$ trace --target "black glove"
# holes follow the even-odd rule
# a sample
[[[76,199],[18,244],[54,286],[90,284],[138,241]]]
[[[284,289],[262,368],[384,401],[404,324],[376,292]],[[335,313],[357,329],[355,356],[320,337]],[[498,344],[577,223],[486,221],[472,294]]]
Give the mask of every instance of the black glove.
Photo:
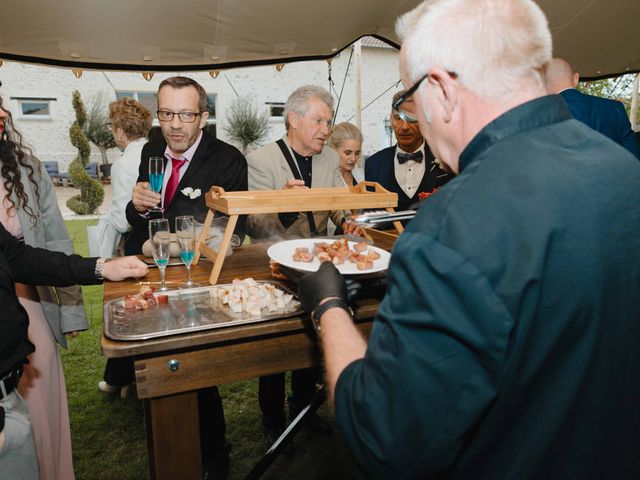
[[[311,313],[318,305],[322,301],[330,297],[335,297],[347,303],[347,287],[344,279],[332,262],[323,262],[320,266],[317,272],[310,273],[303,276],[298,283],[298,296],[306,312]]]

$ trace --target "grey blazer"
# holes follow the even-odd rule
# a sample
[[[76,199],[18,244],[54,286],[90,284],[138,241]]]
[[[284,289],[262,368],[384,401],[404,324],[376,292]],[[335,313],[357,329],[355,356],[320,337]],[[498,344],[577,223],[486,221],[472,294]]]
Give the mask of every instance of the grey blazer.
[[[278,145],[274,141],[255,150],[247,155],[248,169],[248,190],[256,190],[281,189],[286,182],[294,177],[291,170]],[[286,231],[279,220],[277,214],[263,214],[259,215],[249,215],[247,221],[247,230],[250,236],[257,238],[262,238],[275,236],[285,238],[310,237],[310,231],[307,216],[301,215]],[[339,159],[337,153],[331,148],[325,147],[321,153],[313,156],[312,163],[312,188],[345,187],[339,172]],[[314,211],[313,215],[319,235],[326,235],[329,216],[336,225],[341,225],[347,215],[343,210],[337,211]],[[283,139],[294,157],[285,135]]]
[[[18,208],[17,212],[26,245],[70,254],[74,253],[72,243],[59,209],[52,181],[41,163],[37,161],[37,166],[34,166],[34,179],[38,185],[39,201],[36,200],[35,190],[31,182],[28,178],[28,170],[21,166],[22,181],[30,207],[37,216],[35,224],[23,208]],[[84,308],[82,293],[80,286],[75,286],[62,288],[58,287],[38,286],[37,290],[42,308],[56,341],[65,348],[68,347],[64,333],[88,329],[88,322]],[[18,202],[14,191],[12,195],[12,199],[17,206]]]

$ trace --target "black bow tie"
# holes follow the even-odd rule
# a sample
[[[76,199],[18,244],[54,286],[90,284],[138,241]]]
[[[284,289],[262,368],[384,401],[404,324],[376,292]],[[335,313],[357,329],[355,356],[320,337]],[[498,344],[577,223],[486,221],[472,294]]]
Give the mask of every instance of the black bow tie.
[[[397,154],[398,162],[401,164],[403,164],[410,160],[420,163],[423,161],[423,152],[421,151],[416,151],[418,152],[410,153],[401,153],[401,152]]]

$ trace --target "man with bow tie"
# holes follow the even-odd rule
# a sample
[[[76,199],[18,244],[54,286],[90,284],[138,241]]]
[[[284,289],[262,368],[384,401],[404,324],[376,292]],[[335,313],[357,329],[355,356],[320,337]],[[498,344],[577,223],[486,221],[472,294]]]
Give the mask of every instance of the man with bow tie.
[[[397,210],[405,210],[418,201],[420,193],[431,193],[451,179],[452,175],[441,169],[423,138],[420,132],[418,123],[403,118],[399,112],[392,107],[391,116],[391,124],[397,140],[397,145],[381,150],[366,160],[365,165],[365,180],[379,183],[388,190],[398,194],[398,205]],[[404,93],[400,91],[394,95],[392,104]]]

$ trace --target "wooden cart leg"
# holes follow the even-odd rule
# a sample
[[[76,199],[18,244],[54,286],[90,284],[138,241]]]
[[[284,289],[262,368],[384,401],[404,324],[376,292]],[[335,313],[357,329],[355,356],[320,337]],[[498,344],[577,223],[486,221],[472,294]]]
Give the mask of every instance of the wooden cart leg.
[[[192,480],[202,480],[201,448],[200,444],[198,398],[197,391],[190,392],[145,400],[145,414],[150,471],[150,478],[157,480],[173,480],[177,479]]]
[[[209,281],[213,285],[217,283],[222,266],[226,257],[227,250],[230,244],[231,238],[238,220],[238,214],[230,215],[230,216],[217,254]]]
[[[214,217],[215,210],[210,209],[207,214],[204,224],[202,228],[200,236],[196,245],[194,257],[192,264],[197,266],[201,252],[201,245],[206,245],[206,239],[211,226],[212,221]]]

